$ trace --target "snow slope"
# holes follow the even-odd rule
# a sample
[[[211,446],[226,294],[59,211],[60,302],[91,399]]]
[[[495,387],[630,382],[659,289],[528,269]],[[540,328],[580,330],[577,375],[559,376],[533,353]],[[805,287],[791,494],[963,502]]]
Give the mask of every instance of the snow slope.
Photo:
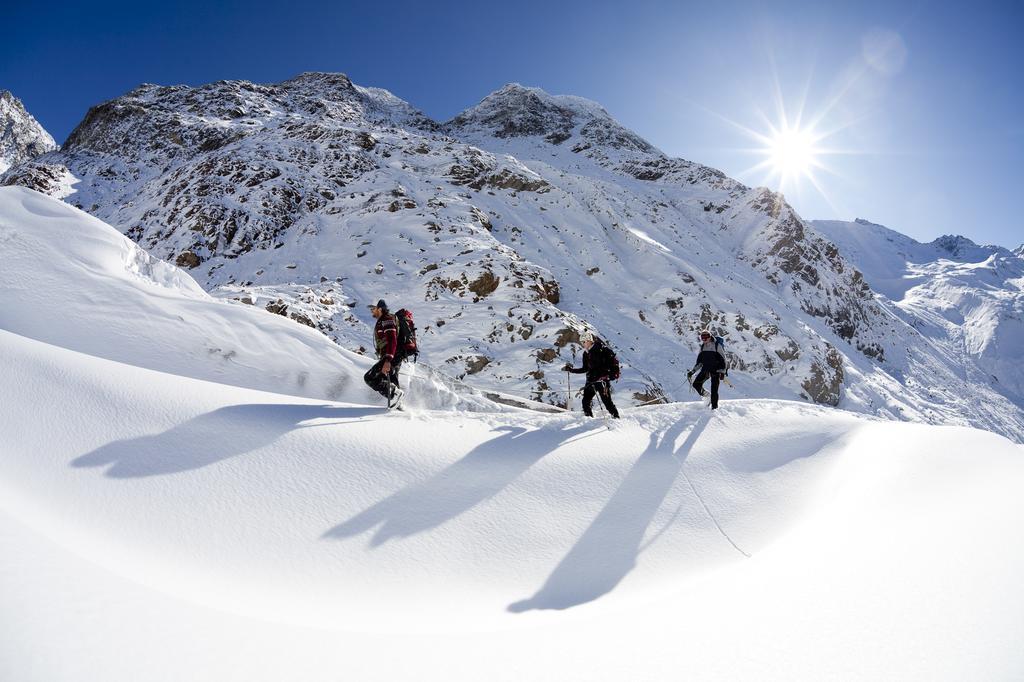
[[[970,429],[877,422],[830,409],[783,402],[731,401],[713,419],[697,404],[632,408],[615,431],[568,415],[383,414],[380,409],[282,396],[141,369],[0,332],[7,369],[0,378],[2,447],[0,467],[0,672],[16,680],[367,680],[420,679],[655,680],[680,669],[700,679],[1015,679],[1024,669],[1021,653],[1024,549],[1014,541],[1023,507],[1024,451],[996,435]]]
[[[146,255],[103,223],[27,189],[0,190],[0,255],[6,304],[0,316],[0,397],[0,678],[26,682],[171,680],[659,680],[685,673],[698,679],[1009,680],[1022,675],[1024,545],[1014,541],[1023,509],[1024,448],[983,430],[895,423],[799,402],[727,400],[714,416],[698,403],[629,408],[613,427],[578,416],[485,406],[474,394],[439,393],[424,404],[447,408],[387,413],[355,388],[365,359],[338,350],[314,330],[248,306],[210,299],[183,273]],[[286,379],[310,364],[349,378],[339,402],[326,400],[314,378],[298,388]],[[210,339],[231,342],[239,329],[249,331],[233,364],[203,352]],[[291,393],[262,391],[277,382]]]

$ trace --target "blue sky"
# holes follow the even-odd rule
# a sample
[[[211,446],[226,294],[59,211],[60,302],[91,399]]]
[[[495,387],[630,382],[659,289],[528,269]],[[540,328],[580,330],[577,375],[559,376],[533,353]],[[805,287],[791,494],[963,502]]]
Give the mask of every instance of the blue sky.
[[[815,121],[818,168],[809,176],[790,176],[781,189],[804,218],[867,218],[926,242],[944,233],[963,234],[979,242],[1015,246],[1024,241],[1021,158],[1024,154],[1024,39],[1024,12],[1017,3],[861,2],[840,5],[818,2],[501,2],[251,2],[137,4],[116,2],[17,4],[3,9],[9,29],[0,45],[0,88],[10,89],[60,142],[93,104],[117,96],[142,82],[199,84],[225,78],[274,83],[308,70],[345,72],[358,84],[387,88],[439,120],[447,119],[509,81],[538,86],[553,93],[582,95],[600,102],[618,120],[670,154],[712,165],[750,185],[780,186],[770,168],[750,169],[766,158],[763,150],[784,116],[792,127],[802,110],[801,128]]]

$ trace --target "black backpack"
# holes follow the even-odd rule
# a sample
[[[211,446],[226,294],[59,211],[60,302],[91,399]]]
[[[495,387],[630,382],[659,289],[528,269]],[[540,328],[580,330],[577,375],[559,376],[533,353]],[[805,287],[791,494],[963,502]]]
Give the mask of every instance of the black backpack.
[[[418,360],[418,348],[416,334],[416,328],[411,310],[402,308],[395,313],[397,329],[397,344],[398,346],[397,355],[403,359],[412,356],[414,357],[414,361]]]
[[[602,345],[604,359],[603,357],[604,364],[607,369],[607,374],[609,379],[614,381],[619,379],[621,374],[620,364],[614,351],[606,345]]]

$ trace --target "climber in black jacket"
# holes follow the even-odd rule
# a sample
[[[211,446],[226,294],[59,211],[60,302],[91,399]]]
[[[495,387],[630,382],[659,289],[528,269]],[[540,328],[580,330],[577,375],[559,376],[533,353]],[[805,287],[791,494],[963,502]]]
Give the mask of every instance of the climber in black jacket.
[[[711,409],[717,409],[719,400],[719,388],[720,380],[728,374],[728,368],[722,342],[711,334],[710,330],[706,329],[700,332],[700,345],[697,358],[694,367],[687,374],[688,381],[692,379],[692,387],[702,396],[708,395],[703,386],[706,380],[711,378],[711,388],[710,399]]]
[[[573,373],[586,373],[587,382],[583,391],[583,411],[586,416],[593,417],[592,409],[592,403],[595,393],[599,394],[605,407],[613,418],[619,419],[619,413],[611,398],[611,386],[610,381],[618,378],[619,370],[618,361],[613,351],[598,338],[586,331],[579,337],[584,349],[581,368],[574,368],[570,363],[564,366],[565,371]]]

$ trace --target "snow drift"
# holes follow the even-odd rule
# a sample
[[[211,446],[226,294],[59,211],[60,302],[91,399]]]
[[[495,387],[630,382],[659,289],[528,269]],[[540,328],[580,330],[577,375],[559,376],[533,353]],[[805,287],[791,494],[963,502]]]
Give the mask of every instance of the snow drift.
[[[662,679],[665,670],[684,668],[700,678],[819,679],[961,679],[967,674],[1009,680],[1022,670],[1019,574],[1024,552],[1012,539],[1024,509],[1022,448],[986,431],[868,421],[826,408],[779,402],[729,402],[713,419],[697,404],[631,409],[616,430],[569,415],[384,414],[379,408],[285,397],[131,367],[0,332],[0,346],[11,367],[0,380],[4,442],[0,459],[0,611],[4,614],[0,666],[16,680],[106,679],[393,679],[444,671],[444,679]]]

